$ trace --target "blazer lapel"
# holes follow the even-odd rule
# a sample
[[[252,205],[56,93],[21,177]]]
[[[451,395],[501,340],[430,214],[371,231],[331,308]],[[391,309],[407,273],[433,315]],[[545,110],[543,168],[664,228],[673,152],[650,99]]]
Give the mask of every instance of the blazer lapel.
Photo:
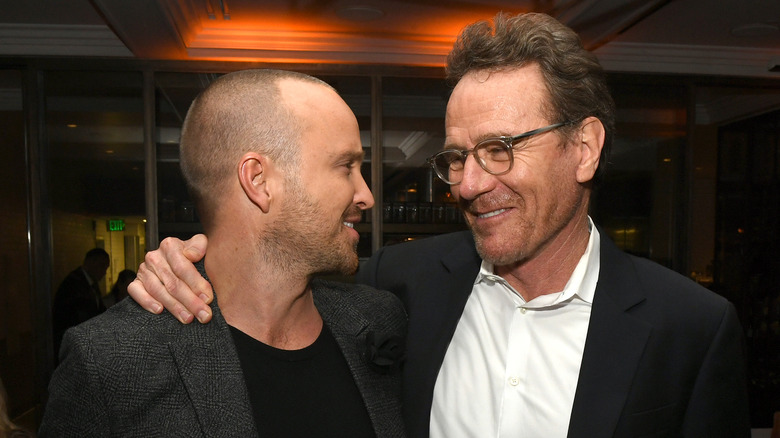
[[[217,306],[216,297],[212,305],[213,318],[210,324],[181,325],[178,339],[168,345],[186,390],[186,395],[194,407],[204,436],[237,437],[251,437],[258,436],[242,370],[228,326]]]
[[[391,401],[398,398],[397,387],[401,385],[399,380],[380,375],[375,371],[369,368],[363,355],[367,332],[370,324],[366,317],[345,298],[349,291],[332,287],[332,284],[326,285],[316,282],[313,288],[315,305],[337,342],[352,374],[357,387],[364,401],[370,418],[378,437],[384,436],[385,432],[399,429],[400,405],[396,406],[394,415],[390,414]]]
[[[412,435],[427,436],[430,422],[430,414],[436,380],[444,358],[473,286],[481,261],[476,251],[470,232],[464,232],[454,245],[445,247],[430,255],[431,259],[438,258],[440,263],[430,263],[433,267],[429,273],[416,279],[410,290],[415,291],[426,291],[409,298],[409,311],[410,317],[407,350],[407,360],[404,366],[403,408],[408,427]]]
[[[569,437],[595,438],[612,436],[631,386],[636,369],[651,331],[651,327],[628,314],[628,310],[645,299],[635,274],[633,265],[627,255],[621,253],[602,231],[601,246],[601,268],[595,294],[578,383],[569,428]]]
[[[443,256],[441,260],[442,272],[431,276],[432,283],[426,287],[440,290],[437,310],[431,309],[429,316],[435,320],[431,322],[430,327],[438,327],[436,338],[431,341],[432,356],[434,359],[431,363],[434,378],[430,385],[431,392],[448,347],[472,290],[475,279],[479,271],[481,260],[476,252],[470,232],[467,239],[459,244],[463,247],[453,249]]]

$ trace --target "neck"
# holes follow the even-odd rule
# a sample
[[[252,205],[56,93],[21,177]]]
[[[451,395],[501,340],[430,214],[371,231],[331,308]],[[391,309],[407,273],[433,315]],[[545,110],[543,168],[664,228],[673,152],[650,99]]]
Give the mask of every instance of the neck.
[[[587,248],[590,236],[587,215],[572,221],[565,227],[535,256],[510,265],[494,267],[495,273],[503,277],[522,296],[525,301],[529,301],[540,296],[562,291]]]
[[[315,306],[310,286],[310,276],[299,274],[293,269],[282,269],[252,252],[251,236],[241,236],[235,232],[227,239],[221,239],[218,233],[211,234],[209,241],[209,247],[204,261],[206,270],[218,297],[220,309],[228,324],[238,329],[257,340],[276,348],[292,350],[303,348],[314,343],[322,328],[322,320]]]

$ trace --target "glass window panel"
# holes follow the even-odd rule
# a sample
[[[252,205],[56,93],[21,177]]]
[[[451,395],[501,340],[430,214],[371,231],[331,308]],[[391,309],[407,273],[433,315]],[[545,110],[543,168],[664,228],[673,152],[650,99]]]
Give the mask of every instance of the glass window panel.
[[[136,72],[59,71],[45,73],[46,113],[46,137],[48,141],[48,178],[51,207],[53,246],[53,285],[55,289],[69,272],[80,266],[87,251],[96,247],[103,247],[111,256],[111,265],[105,276],[99,283],[104,296],[108,293],[122,270],[131,269],[135,271],[142,260],[145,237],[145,214],[142,73]],[[106,297],[107,304],[111,304],[111,297]]]
[[[3,297],[0,301],[0,374],[7,393],[7,414],[13,419],[36,406],[35,345],[34,325],[37,318],[33,317],[31,303],[33,302],[29,271],[29,258],[27,223],[27,203],[25,182],[27,178],[25,156],[25,122],[23,108],[22,80],[19,70],[0,70],[0,171],[0,197],[4,206],[0,210],[0,257],[0,282],[3,286]]]
[[[210,73],[185,73],[157,72],[155,76],[155,90],[157,147],[157,190],[159,230],[159,240],[170,236],[186,239],[202,231],[195,206],[189,195],[180,169],[179,156],[179,141],[182,125],[187,112],[194,98],[221,74]]]
[[[628,252],[652,259],[669,267],[674,267],[676,242],[682,221],[680,207],[686,143],[686,122],[685,87],[678,85],[647,83],[635,79],[611,84],[617,107],[616,134],[607,165],[605,178],[594,194],[591,213],[595,220],[620,248]]]
[[[717,181],[717,219],[715,256],[711,288],[727,298],[735,304],[746,333],[749,368],[749,394],[754,427],[767,428],[772,427],[772,414],[780,409],[780,380],[777,375],[780,368],[780,109],[723,126],[718,129],[719,170]]]
[[[444,117],[450,90],[443,79],[425,78],[403,78],[389,77],[383,79],[383,184],[383,200],[384,244],[386,245],[465,228],[464,222],[452,199],[448,185],[439,180],[425,162],[426,158],[441,150],[444,140]]]

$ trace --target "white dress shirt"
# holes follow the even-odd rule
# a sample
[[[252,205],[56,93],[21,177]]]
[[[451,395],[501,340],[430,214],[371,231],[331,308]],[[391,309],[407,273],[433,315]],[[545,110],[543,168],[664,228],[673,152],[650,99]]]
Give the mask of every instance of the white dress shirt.
[[[447,351],[435,385],[430,424],[430,438],[483,437],[502,437],[545,438],[566,437],[576,388],[600,265],[600,235],[589,218],[591,231],[587,248],[566,285],[562,291],[541,296],[527,302],[502,278],[493,273],[493,265],[483,261],[471,293]]]

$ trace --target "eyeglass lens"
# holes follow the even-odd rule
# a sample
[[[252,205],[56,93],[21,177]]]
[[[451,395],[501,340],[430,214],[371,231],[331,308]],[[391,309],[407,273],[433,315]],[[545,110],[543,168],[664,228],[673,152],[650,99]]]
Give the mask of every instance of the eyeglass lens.
[[[502,174],[510,169],[512,161],[512,156],[511,147],[501,140],[495,139],[478,144],[473,151],[467,152],[456,150],[450,150],[441,152],[435,156],[433,162],[435,170],[439,177],[448,183],[453,184],[460,182],[462,179],[462,175],[466,159],[469,153],[475,154],[477,161],[484,170],[492,174]]]

